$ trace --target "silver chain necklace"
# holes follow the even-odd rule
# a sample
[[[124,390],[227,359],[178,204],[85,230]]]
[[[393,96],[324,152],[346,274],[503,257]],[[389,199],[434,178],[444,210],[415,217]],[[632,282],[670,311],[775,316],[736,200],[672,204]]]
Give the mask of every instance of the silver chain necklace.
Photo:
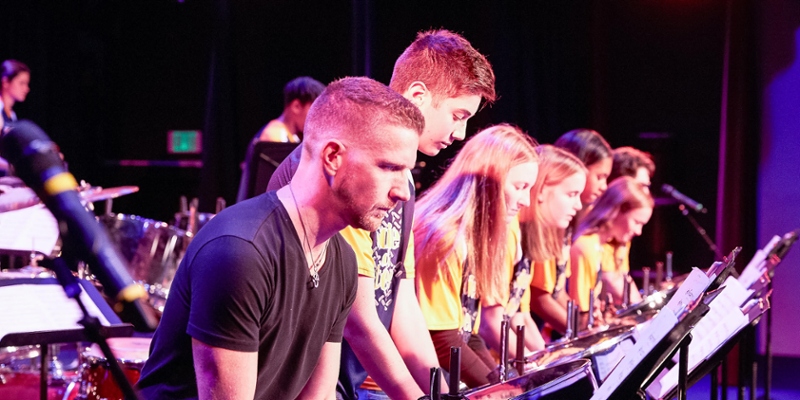
[[[290,193],[298,214],[303,232],[304,242],[300,244],[302,248],[303,243],[308,247],[311,258],[311,265],[308,265],[310,276],[309,288],[318,288],[320,279],[318,272],[323,263],[323,259],[327,251],[330,240],[326,240],[325,247],[315,260],[312,248],[308,239],[307,232],[299,207],[290,182],[289,187]]]

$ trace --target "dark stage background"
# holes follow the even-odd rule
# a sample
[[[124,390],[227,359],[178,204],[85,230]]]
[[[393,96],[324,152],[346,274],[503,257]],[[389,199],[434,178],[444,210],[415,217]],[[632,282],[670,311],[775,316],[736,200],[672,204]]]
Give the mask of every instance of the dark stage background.
[[[470,119],[468,134],[500,121],[517,124],[542,143],[551,143],[565,131],[584,127],[599,130],[614,147],[633,146],[653,153],[657,166],[653,187],[668,183],[707,206],[710,213],[696,217],[713,239],[719,230],[723,254],[737,244],[745,247],[742,258],[748,260],[756,249],[755,205],[758,123],[754,33],[759,27],[757,2],[728,0],[459,2],[385,1],[353,0],[349,2],[249,1],[218,0],[78,1],[11,0],[0,3],[0,57],[20,59],[33,69],[29,100],[14,107],[20,117],[38,122],[58,143],[77,178],[102,187],[137,185],[142,191],[116,200],[114,211],[168,221],[178,209],[180,195],[201,198],[201,211],[212,211],[216,196],[234,202],[246,145],[258,129],[282,112],[282,85],[297,76],[309,75],[323,82],[350,75],[367,75],[388,84],[395,59],[420,30],[443,27],[461,33],[493,63],[500,100]],[[631,257],[634,270],[664,259],[665,251],[675,251],[675,269],[681,274],[692,266],[707,267],[715,256],[674,205],[657,208],[642,237],[635,239]],[[203,130],[203,156],[175,156],[167,153],[168,130]],[[461,145],[454,145],[435,158],[419,156],[427,164],[420,180],[424,189],[434,182]],[[202,160],[203,168],[119,166],[119,160]],[[728,158],[720,172],[720,153]],[[720,152],[721,130],[727,147]]]

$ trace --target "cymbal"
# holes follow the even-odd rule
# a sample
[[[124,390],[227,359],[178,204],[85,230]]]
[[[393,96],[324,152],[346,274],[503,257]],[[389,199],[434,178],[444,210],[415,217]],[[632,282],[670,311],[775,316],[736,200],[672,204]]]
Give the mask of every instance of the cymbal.
[[[139,191],[139,187],[135,186],[119,186],[121,187],[105,188],[95,187],[85,190],[79,192],[82,199],[87,202],[96,202],[111,199],[130,194],[135,193]]]

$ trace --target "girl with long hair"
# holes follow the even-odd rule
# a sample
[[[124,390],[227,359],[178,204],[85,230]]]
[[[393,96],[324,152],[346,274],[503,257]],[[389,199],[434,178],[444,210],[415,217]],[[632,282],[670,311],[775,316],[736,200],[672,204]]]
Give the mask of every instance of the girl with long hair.
[[[569,294],[579,305],[581,311],[589,312],[589,291],[602,282],[606,292],[611,294],[615,303],[620,303],[622,298],[623,274],[629,273],[629,266],[625,263],[629,249],[627,245],[633,237],[640,235],[642,228],[649,220],[652,215],[654,203],[652,197],[644,192],[640,184],[630,177],[620,177],[611,183],[606,192],[598,198],[594,205],[581,222],[575,234],[575,241],[571,251],[571,276],[569,284]],[[631,302],[637,302],[641,300],[637,289],[631,280]],[[596,290],[595,295],[601,294]]]
[[[533,265],[533,275],[530,285],[529,300],[524,298],[522,312],[533,313],[542,319],[558,332],[564,333],[566,329],[566,307],[568,299],[565,285],[569,272],[569,241],[564,238],[570,235],[567,231],[572,220],[582,208],[580,196],[585,186],[587,170],[578,158],[565,150],[549,145],[541,145],[536,148],[539,155],[539,172],[536,182],[531,190],[531,205],[522,209],[519,216],[521,229],[523,252]]]
[[[535,182],[538,169],[537,158],[532,139],[513,126],[502,124],[485,129],[469,140],[437,183],[417,202],[414,227],[417,295],[441,365],[448,370],[450,346],[462,347],[461,380],[472,388],[491,382],[489,376],[496,367],[496,363],[478,334],[481,308],[483,304],[500,304],[507,301],[511,267],[521,256],[508,236],[519,234],[513,231],[519,209],[529,204],[530,188]]]

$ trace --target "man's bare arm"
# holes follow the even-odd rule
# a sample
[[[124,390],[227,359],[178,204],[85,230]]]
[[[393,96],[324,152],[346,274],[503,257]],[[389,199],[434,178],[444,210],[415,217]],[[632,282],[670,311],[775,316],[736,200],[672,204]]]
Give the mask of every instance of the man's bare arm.
[[[424,394],[418,386],[401,357],[389,333],[379,319],[375,304],[374,277],[359,276],[357,296],[347,320],[344,331],[344,335],[362,365],[372,378],[391,399],[417,399]],[[396,320],[393,325],[404,323]]]
[[[241,352],[214,347],[192,338],[192,351],[197,382],[199,400],[254,399],[257,375],[257,352]]]
[[[328,400],[334,400],[340,364],[341,343],[327,342],[323,346],[320,357],[310,378],[304,387],[297,399],[311,399],[315,400],[319,399]]]
[[[430,390],[430,368],[439,366],[437,355],[423,315],[416,297],[413,279],[401,279],[399,284],[392,324],[390,333],[399,353],[403,359],[408,369],[421,389],[427,394]],[[448,392],[448,386],[443,380],[441,384],[442,392]]]

